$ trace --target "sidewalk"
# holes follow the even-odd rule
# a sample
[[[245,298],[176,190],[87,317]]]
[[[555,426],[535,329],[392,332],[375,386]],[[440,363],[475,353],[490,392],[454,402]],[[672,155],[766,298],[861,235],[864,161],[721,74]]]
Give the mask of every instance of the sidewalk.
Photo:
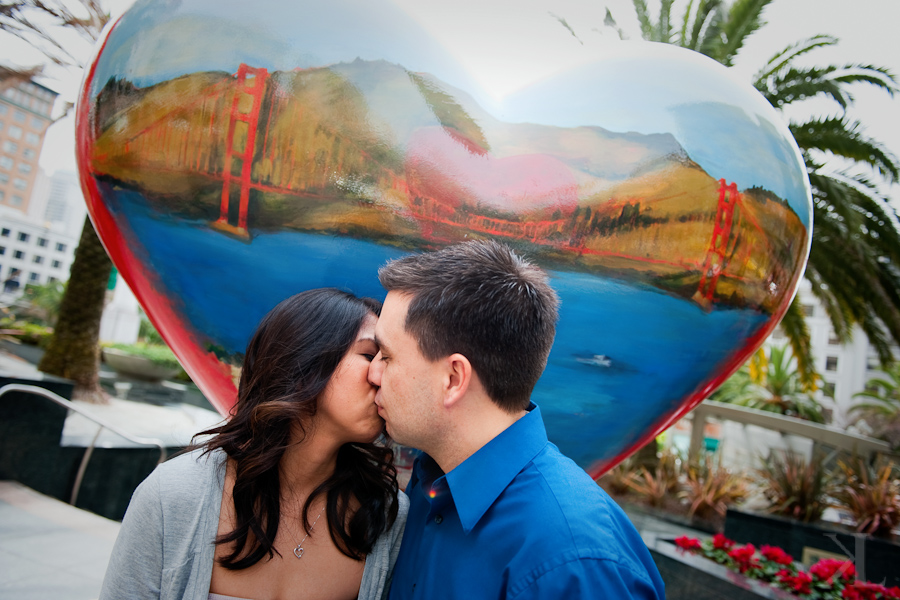
[[[90,600],[98,597],[102,580],[120,524],[40,494],[16,482],[0,481],[0,593],[0,600]]]

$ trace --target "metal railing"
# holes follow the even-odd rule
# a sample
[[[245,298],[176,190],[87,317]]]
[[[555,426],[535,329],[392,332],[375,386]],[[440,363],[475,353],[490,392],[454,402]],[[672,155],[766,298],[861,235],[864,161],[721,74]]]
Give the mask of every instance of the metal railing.
[[[165,443],[157,438],[151,438],[133,435],[117,427],[94,415],[89,411],[69,400],[38,386],[19,384],[8,384],[0,387],[0,396],[10,392],[20,392],[32,394],[43,397],[94,422],[99,426],[91,442],[86,448],[78,469],[69,502],[71,505],[75,505],[85,472],[101,432],[106,429],[135,444],[143,446],[156,446],[160,452],[159,464],[166,460],[167,454]]]
[[[862,456],[871,461],[877,454],[891,455],[891,447],[887,442],[848,432],[838,428],[784,416],[779,414],[757,410],[731,404],[705,400],[690,411],[692,422],[689,456],[692,460],[698,458],[703,441],[705,425],[708,417],[715,417],[748,425],[754,425],[786,434],[798,435],[811,439],[816,444],[820,444]]]

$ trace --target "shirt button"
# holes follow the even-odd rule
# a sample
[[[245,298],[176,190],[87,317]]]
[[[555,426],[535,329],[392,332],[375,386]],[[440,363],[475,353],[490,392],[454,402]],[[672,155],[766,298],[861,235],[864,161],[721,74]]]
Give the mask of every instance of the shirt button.
[[[435,515],[434,522],[437,524],[441,524],[443,520],[443,518],[441,515],[437,515],[436,517]]]

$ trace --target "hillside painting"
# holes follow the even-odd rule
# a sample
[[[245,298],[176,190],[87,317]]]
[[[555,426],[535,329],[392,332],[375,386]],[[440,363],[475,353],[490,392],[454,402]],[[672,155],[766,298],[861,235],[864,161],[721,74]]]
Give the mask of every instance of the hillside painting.
[[[99,96],[93,173],[141,190],[164,212],[202,219],[225,233],[249,238],[251,229],[283,229],[352,236],[411,249],[489,235],[506,240],[549,265],[644,282],[709,307],[713,304],[754,307],[772,314],[789,290],[790,277],[804,254],[805,227],[787,203],[765,189],[738,190],[735,185],[712,179],[669,134],[642,136],[589,127],[567,128],[498,122],[483,115],[476,119],[434,79],[387,63],[357,61],[327,68],[270,73],[241,64],[236,77],[226,73],[196,73],[141,89],[124,80],[110,80]],[[388,93],[394,98],[394,113],[373,113],[367,99]],[[186,203],[182,190],[190,190],[191,201]]]

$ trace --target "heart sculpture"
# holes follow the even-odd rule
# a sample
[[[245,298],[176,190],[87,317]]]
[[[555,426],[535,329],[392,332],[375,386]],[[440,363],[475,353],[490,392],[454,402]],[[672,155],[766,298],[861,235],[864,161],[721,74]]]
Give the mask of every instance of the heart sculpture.
[[[642,41],[582,46],[551,16],[480,3],[462,20],[429,13],[442,8],[433,3],[375,0],[308,2],[202,0],[140,1],[109,29],[84,82],[77,123],[79,167],[93,222],[110,256],[194,381],[224,415],[233,403],[243,350],[259,319],[281,299],[306,289],[328,285],[383,298],[375,271],[389,259],[467,239],[494,237],[546,267],[562,300],[559,329],[546,371],[534,392],[552,441],[596,476],[684,415],[745,361],[774,328],[792,299],[811,244],[811,202],[805,170],[793,139],[771,106],[752,88],[734,80],[725,68],[695,53]],[[491,45],[465,30],[494,17]]]

